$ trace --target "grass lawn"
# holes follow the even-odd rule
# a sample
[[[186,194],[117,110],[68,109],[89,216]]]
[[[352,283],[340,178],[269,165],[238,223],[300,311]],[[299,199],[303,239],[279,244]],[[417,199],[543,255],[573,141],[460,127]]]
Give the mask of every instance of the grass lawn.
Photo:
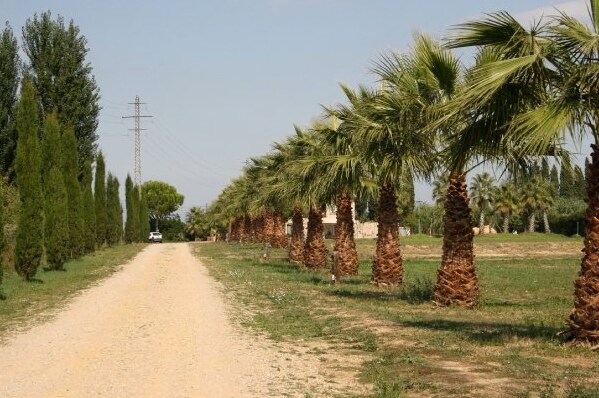
[[[12,270],[5,270],[4,281],[0,287],[8,299],[0,301],[0,340],[6,338],[7,333],[25,328],[51,317],[54,310],[63,306],[78,292],[103,278],[107,277],[119,268],[119,266],[131,259],[143,248],[146,244],[132,244],[103,249],[75,260],[70,261],[65,264],[66,272],[56,271],[45,272],[40,266],[36,275],[36,281],[26,282]]]
[[[341,285],[331,285],[329,271],[311,272],[287,262],[285,250],[273,250],[270,264],[260,264],[261,245],[195,244],[193,249],[213,275],[225,285],[232,301],[240,308],[237,315],[242,323],[278,341],[311,347],[310,353],[320,356],[323,363],[334,362],[337,367],[345,361],[371,389],[371,397],[430,396],[599,397],[599,356],[588,349],[566,346],[556,334],[565,328],[565,322],[572,305],[573,282],[580,265],[581,238],[540,234],[478,236],[475,241],[481,286],[481,304],[472,310],[457,308],[437,308],[429,302],[440,258],[429,255],[441,248],[441,239],[422,235],[403,238],[405,277],[402,288],[376,288],[370,284],[370,259],[374,251],[374,240],[357,241],[361,261],[360,276],[345,278]]]

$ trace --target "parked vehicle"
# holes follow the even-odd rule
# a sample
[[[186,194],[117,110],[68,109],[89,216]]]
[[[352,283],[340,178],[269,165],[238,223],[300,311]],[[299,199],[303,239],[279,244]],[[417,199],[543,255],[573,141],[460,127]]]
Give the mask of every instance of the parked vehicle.
[[[156,243],[162,243],[162,234],[159,232],[150,232],[149,237],[149,242]]]

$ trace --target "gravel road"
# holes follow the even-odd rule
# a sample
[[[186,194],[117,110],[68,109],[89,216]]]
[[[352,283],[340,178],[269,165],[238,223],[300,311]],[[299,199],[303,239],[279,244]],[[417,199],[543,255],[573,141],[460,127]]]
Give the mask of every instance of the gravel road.
[[[0,397],[233,397],[304,396],[309,390],[301,387],[303,382],[315,385],[325,383],[319,373],[318,360],[307,357],[297,361],[262,339],[237,330],[229,321],[218,285],[209,278],[207,271],[192,255],[187,244],[155,244],[148,247],[116,274],[82,293],[50,321],[14,336],[0,347]]]

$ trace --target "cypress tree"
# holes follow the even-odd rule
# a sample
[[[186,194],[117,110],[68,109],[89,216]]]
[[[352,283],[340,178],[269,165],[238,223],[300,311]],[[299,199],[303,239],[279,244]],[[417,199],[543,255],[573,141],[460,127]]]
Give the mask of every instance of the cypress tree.
[[[83,186],[84,232],[84,249],[85,253],[90,253],[95,250],[96,236],[96,223],[94,197],[92,190],[92,178],[91,161],[86,159],[84,166],[83,180],[82,182]]]
[[[68,217],[68,201],[62,173],[61,140],[57,116],[54,112],[45,117],[44,132],[44,137],[42,145],[42,176],[45,199],[45,229],[47,261],[50,270],[62,270],[68,255],[69,236]]]
[[[549,178],[550,184],[552,188],[552,192],[554,197],[558,197],[559,195],[559,178],[557,168],[555,165],[553,165],[550,172],[550,176]]]
[[[49,187],[47,182],[50,170],[54,167],[58,167],[61,171],[63,167],[62,153],[63,151],[59,124],[56,112],[53,112],[45,116],[44,127],[44,131],[42,143],[42,181],[45,193]]]
[[[96,223],[96,243],[99,248],[106,242],[107,227],[106,223],[107,211],[107,204],[106,206],[107,197],[105,167],[104,157],[100,150],[96,159],[96,168],[94,184],[95,213]]]
[[[2,262],[3,254],[5,246],[4,227],[4,197],[3,199],[4,193],[0,188],[0,301],[6,298],[2,291],[2,287],[1,287],[3,279],[3,266]]]
[[[580,199],[584,199],[586,194],[586,184],[585,177],[582,170],[577,164],[574,169],[573,195],[573,197]]]
[[[19,83],[19,69],[21,64],[18,53],[18,45],[11,28],[8,22],[0,35],[0,146],[0,172],[5,175],[8,175],[10,180],[14,180],[14,162],[16,150],[17,134],[15,123],[15,107],[17,100],[17,91]]]
[[[135,230],[134,219],[137,219],[136,213],[134,212],[133,197],[133,183],[131,178],[129,174],[127,174],[125,185],[126,211],[125,235],[124,237],[125,243],[131,243],[136,241],[138,235],[135,234]]]
[[[550,170],[547,159],[546,158],[542,158],[541,165],[541,176],[543,180],[548,181],[550,180]]]
[[[122,208],[119,196],[119,184],[118,179],[109,172],[107,180],[107,223],[107,235],[106,240],[108,245],[112,246],[117,244],[121,241],[123,229],[122,220]]]
[[[71,128],[66,128],[62,135],[63,161],[63,176],[68,199],[68,210],[69,238],[68,253],[71,258],[77,258],[83,253],[83,205],[81,189],[78,177],[79,173],[77,149],[77,141]]]
[[[69,241],[68,204],[67,193],[64,184],[64,178],[60,169],[56,166],[52,166],[51,171],[47,173],[46,188],[45,222],[46,238],[46,252],[49,269],[54,270],[63,270],[65,261],[68,259],[69,251]]]
[[[33,85],[29,78],[25,78],[21,90],[21,97],[17,106],[17,129],[18,135],[15,165],[16,177],[21,205],[16,235],[15,258],[15,268],[18,274],[26,280],[31,281],[37,272],[43,251],[44,236],[43,227],[43,211],[44,207],[41,177],[41,150],[38,135],[38,106]]]
[[[141,234],[140,212],[141,200],[139,190],[139,186],[135,185],[132,192],[133,216],[134,233],[133,237],[135,242],[141,242],[140,238]]]
[[[567,164],[563,164],[560,170],[560,198],[572,198],[574,195],[574,189],[573,191],[574,182],[572,170],[571,166]]]
[[[137,190],[140,191],[140,233],[141,233],[140,237],[140,241],[143,242],[147,240],[150,232],[149,212],[147,200],[142,188],[140,187],[136,187]]]

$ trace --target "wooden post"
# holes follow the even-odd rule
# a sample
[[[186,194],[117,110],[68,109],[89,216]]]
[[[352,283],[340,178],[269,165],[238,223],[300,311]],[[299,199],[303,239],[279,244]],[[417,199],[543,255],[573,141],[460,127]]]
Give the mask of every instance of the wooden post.
[[[265,243],[264,246],[264,251],[262,259],[264,263],[269,263],[270,259],[270,249],[271,245],[269,243]]]
[[[338,264],[338,259],[339,255],[338,251],[334,250],[331,256],[332,260],[332,276],[331,274],[332,283],[335,284],[341,283],[341,279],[340,270]]]

